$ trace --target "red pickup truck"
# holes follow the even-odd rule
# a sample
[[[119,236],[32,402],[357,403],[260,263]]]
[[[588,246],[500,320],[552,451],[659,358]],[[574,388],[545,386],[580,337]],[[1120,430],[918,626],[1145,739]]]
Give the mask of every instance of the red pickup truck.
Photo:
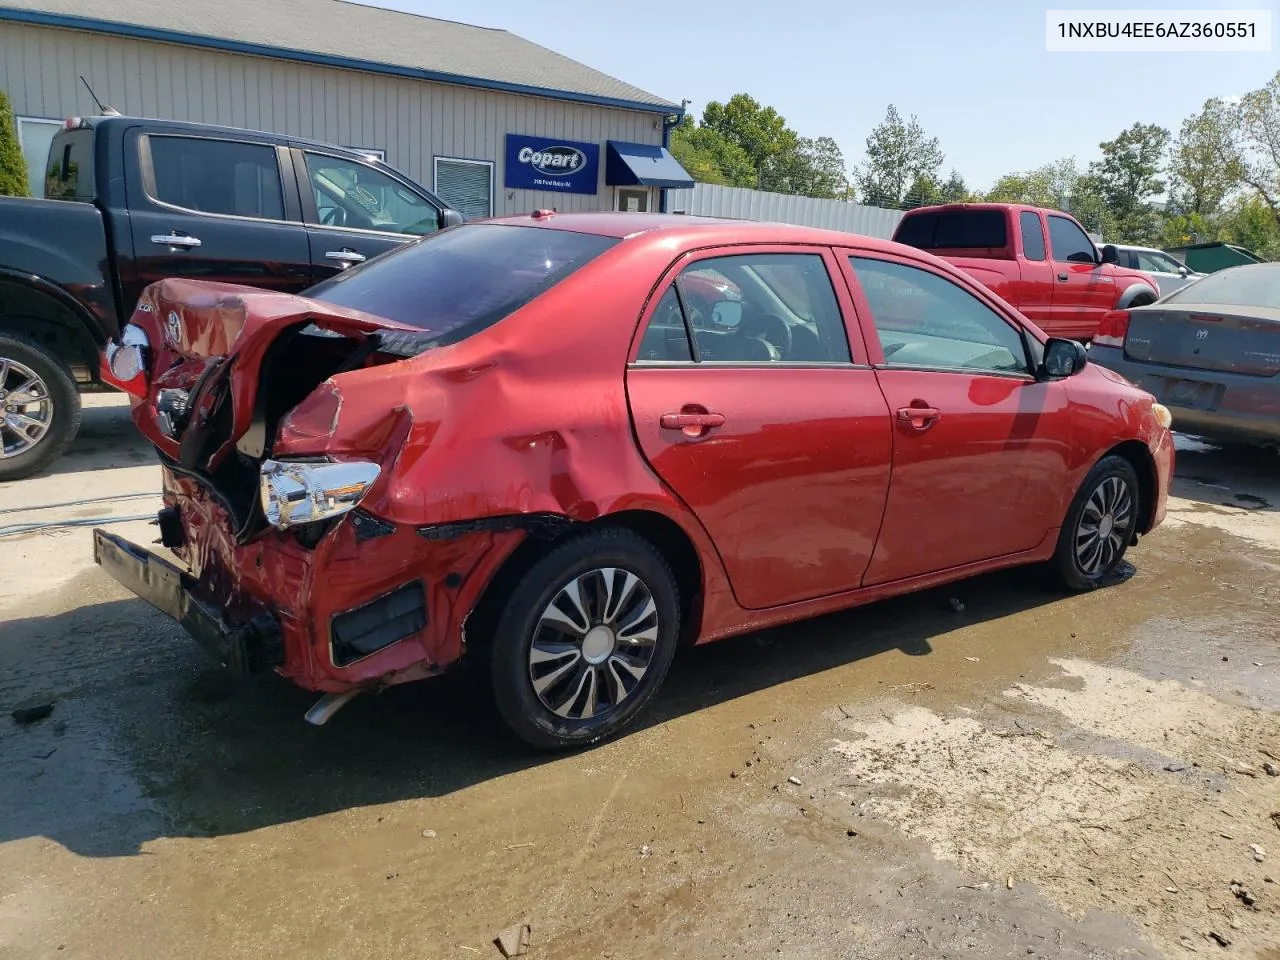
[[[1108,312],[1154,302],[1159,296],[1155,282],[1146,274],[1117,266],[1118,252],[1111,244],[1098,249],[1075,219],[1062,212],[1012,204],[981,203],[922,207],[906,212],[891,238],[899,243],[930,252],[974,277],[1052,336],[1088,342],[1094,337],[1100,321]]]

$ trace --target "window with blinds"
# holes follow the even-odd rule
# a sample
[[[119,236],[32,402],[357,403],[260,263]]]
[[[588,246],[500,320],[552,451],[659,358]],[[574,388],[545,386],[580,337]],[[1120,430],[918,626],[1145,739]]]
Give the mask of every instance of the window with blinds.
[[[489,162],[436,157],[434,171],[434,192],[467,220],[483,219],[492,216],[493,164]]]

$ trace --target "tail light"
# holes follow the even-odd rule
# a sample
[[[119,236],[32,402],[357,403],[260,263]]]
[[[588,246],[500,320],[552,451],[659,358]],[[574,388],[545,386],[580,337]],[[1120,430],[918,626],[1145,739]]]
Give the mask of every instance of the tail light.
[[[1117,347],[1123,347],[1131,317],[1129,310],[1115,310],[1107,313],[1100,322],[1097,332],[1092,341],[1094,345]]]
[[[261,501],[267,521],[279,530],[342,515],[358,505],[380,474],[379,465],[363,461],[333,462],[267,461],[262,464],[260,486]]]
[[[142,328],[132,323],[126,326],[122,333],[120,343],[110,342],[105,349],[103,377],[109,383],[134,396],[142,398],[146,396],[146,364],[150,345],[148,336]]]

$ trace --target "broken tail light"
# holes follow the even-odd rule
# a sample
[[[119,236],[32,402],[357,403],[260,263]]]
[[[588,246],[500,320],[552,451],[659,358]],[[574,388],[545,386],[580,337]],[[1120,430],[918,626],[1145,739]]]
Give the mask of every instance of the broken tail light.
[[[124,329],[119,342],[109,342],[104,352],[104,378],[112,385],[140,399],[146,397],[146,366],[150,344],[147,334],[140,326],[130,323]]]
[[[344,462],[265,460],[261,467],[260,493],[263,510],[268,523],[280,530],[337,517],[355,508],[380,475],[380,467],[375,463],[364,461],[348,461]]]
[[[1117,347],[1123,347],[1130,321],[1130,312],[1126,310],[1117,310],[1106,313],[1099,324],[1098,330],[1093,339],[1093,345]]]

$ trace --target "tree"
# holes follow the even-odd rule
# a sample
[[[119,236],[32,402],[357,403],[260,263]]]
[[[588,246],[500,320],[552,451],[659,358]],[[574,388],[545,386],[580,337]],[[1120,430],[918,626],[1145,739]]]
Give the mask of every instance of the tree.
[[[903,207],[907,209],[939,203],[942,199],[942,187],[933,177],[926,175],[918,175],[910,184],[902,200]]]
[[[952,203],[964,202],[970,199],[970,192],[963,178],[957,170],[952,169],[947,180],[942,186],[940,192],[940,198],[943,202]]]
[[[13,115],[7,95],[0,90],[0,195],[24,197],[30,196],[28,169],[18,136]]]
[[[991,202],[1022,203],[1043,208],[1068,210],[1079,188],[1080,175],[1074,158],[1063,158],[1027,172],[1008,174],[999,179],[984,198]]]
[[[757,173],[749,158],[740,147],[709,127],[695,125],[691,116],[686,118],[671,134],[671,151],[683,167],[699,182],[742,187],[754,187],[758,179]]]
[[[890,104],[884,120],[871,132],[866,142],[866,162],[854,175],[867,203],[889,206],[900,206],[911,184],[920,179],[936,180],[945,159],[937,138],[928,137],[914,114],[905,123],[894,105]]]
[[[1271,214],[1276,223],[1280,226],[1280,70],[1263,88],[1246,95],[1239,106],[1238,113],[1244,183],[1253,189]]]
[[[1235,110],[1216,97],[1206,101],[1201,111],[1185,120],[1171,147],[1169,169],[1170,179],[1169,190],[1171,205],[1179,215],[1190,215],[1204,218],[1217,212],[1224,200],[1243,183],[1245,171],[1238,140],[1239,121]]]
[[[1219,227],[1218,239],[1240,245],[1269,260],[1280,260],[1280,225],[1277,221],[1273,210],[1260,193],[1255,192],[1250,195],[1237,196],[1224,211]]]
[[[1112,140],[1101,143],[1102,159],[1090,165],[1090,173],[1096,180],[1098,191],[1115,223],[1116,241],[1147,244],[1155,242],[1159,232],[1159,218],[1151,206],[1151,201],[1165,191],[1165,181],[1160,177],[1162,160],[1170,140],[1170,132],[1159,125],[1135,123]]]
[[[799,149],[799,136],[787,127],[785,120],[774,108],[763,106],[747,94],[734,94],[724,105],[715,101],[708,103],[703,112],[702,127],[708,128],[739,148],[749,160],[757,175],[757,185],[762,189],[770,189],[761,181],[768,167],[779,156]]]
[[[801,138],[794,149],[784,151],[769,159],[761,176],[762,188],[779,192],[826,199],[842,197],[848,185],[844,159],[841,150],[832,138],[821,137],[816,139]]]

